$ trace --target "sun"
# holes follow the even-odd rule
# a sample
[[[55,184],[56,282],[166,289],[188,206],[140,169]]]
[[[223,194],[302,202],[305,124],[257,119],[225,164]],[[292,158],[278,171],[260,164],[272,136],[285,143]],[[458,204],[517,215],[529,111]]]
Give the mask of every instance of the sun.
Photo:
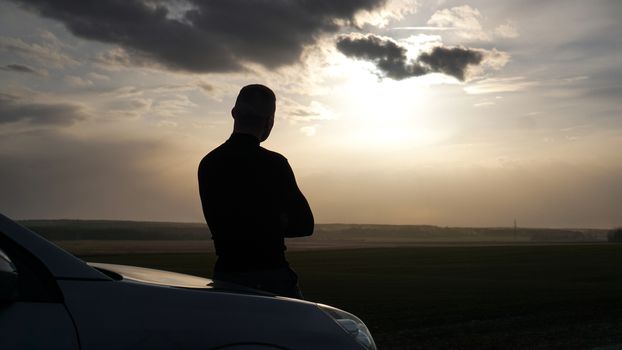
[[[426,107],[427,103],[425,91],[427,87],[414,79],[399,81],[388,79],[382,79],[368,71],[358,71],[350,76],[338,90],[339,94],[334,105],[338,110],[340,127],[344,129],[345,141],[352,147],[360,148],[389,149],[433,144],[444,138],[444,133],[430,123]]]

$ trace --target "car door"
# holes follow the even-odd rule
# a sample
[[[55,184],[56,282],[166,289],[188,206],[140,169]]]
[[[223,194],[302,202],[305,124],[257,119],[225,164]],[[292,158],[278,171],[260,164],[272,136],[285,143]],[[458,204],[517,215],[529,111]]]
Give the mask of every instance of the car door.
[[[0,349],[79,349],[79,342],[73,322],[63,302],[63,295],[55,280],[43,264],[34,256],[0,232]]]

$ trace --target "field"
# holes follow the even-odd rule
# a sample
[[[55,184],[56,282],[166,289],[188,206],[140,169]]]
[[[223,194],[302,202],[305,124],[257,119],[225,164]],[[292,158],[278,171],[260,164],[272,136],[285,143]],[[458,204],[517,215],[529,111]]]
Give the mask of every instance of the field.
[[[622,244],[607,243],[607,231],[592,229],[490,228],[460,228],[452,227],[330,224],[316,226],[314,236],[288,240],[288,260],[301,277],[300,284],[306,299],[343,308],[361,317],[370,328],[380,349],[589,349],[622,350],[622,323]],[[177,223],[63,220],[22,222],[27,226],[87,261],[107,262],[150,267],[210,277],[215,258],[209,231],[205,224]]]
[[[590,244],[573,243],[556,245],[454,246],[413,246],[402,248],[379,248],[332,250],[296,250],[288,253],[288,260],[301,277],[301,287],[307,299],[340,307],[359,315],[370,328],[380,349],[580,349],[609,346],[622,343],[622,245],[602,243]],[[164,269],[209,277],[215,256],[208,252],[85,255],[85,260],[126,264]]]

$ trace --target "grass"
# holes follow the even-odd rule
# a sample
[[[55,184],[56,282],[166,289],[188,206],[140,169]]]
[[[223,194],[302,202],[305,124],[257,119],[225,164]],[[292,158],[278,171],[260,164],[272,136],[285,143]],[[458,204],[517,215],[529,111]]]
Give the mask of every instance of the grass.
[[[425,247],[310,251],[289,252],[288,259],[301,278],[300,284],[306,299],[336,306],[357,314],[367,323],[381,349],[419,349],[440,348],[463,349],[548,349],[552,348],[579,349],[622,343],[622,275],[622,245],[611,244],[591,245],[576,244],[559,246],[448,247]],[[210,277],[215,257],[210,254],[143,254],[139,255],[106,255],[83,258],[87,260],[144,266]]]

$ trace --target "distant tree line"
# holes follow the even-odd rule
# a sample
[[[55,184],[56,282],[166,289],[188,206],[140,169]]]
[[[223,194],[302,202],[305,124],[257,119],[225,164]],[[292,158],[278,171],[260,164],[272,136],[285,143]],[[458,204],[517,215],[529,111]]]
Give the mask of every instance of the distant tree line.
[[[582,230],[535,228],[519,228],[515,233],[514,228],[503,227],[491,228],[463,227],[444,227],[425,225],[368,225],[346,224],[317,224],[312,240],[330,239],[355,240],[377,240],[416,241],[495,242],[510,241],[561,242],[603,242],[609,236],[609,241],[622,242],[622,227],[617,229],[617,234],[609,230]],[[79,220],[29,220],[20,222],[25,226],[52,241],[77,240],[210,240],[211,234],[207,225],[203,223],[145,222],[131,221]]]
[[[622,227],[619,227],[612,230],[608,233],[608,241],[611,242],[622,242]]]
[[[141,222],[133,221],[77,220],[31,220],[20,222],[25,226],[47,239],[54,241],[71,240],[206,240],[212,236],[206,224],[198,223]]]

